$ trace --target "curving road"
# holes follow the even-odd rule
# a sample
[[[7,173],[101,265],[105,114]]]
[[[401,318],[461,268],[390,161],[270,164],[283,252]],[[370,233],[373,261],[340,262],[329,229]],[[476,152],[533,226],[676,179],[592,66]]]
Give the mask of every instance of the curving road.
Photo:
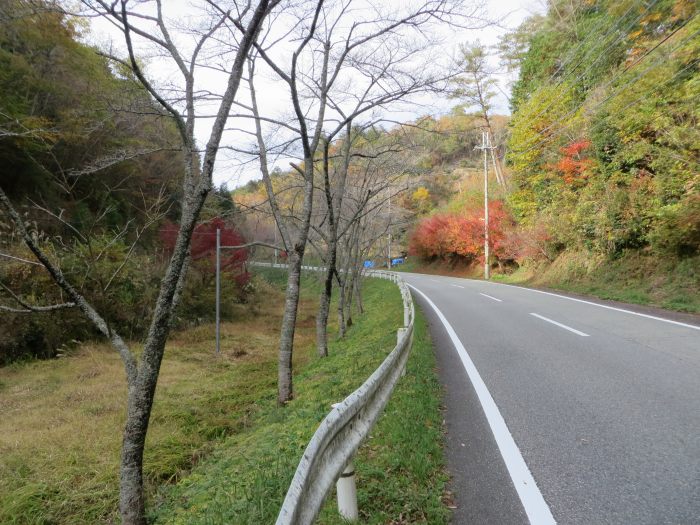
[[[612,303],[587,301],[545,292],[488,282],[437,276],[402,273],[431,324],[441,378],[446,387],[447,452],[456,509],[452,521],[457,524],[632,524],[637,525],[700,524],[700,324],[693,316],[681,321],[653,314],[624,311]]]

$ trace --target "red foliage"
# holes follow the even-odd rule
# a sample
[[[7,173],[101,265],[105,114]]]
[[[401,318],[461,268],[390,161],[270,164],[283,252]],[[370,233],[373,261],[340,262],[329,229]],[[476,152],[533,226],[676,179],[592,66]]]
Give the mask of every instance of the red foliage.
[[[221,229],[221,246],[238,246],[247,242],[241,233],[233,227],[226,225],[223,219],[217,217],[211,221],[197,225],[193,231],[190,251],[193,263],[202,272],[214,274],[216,270],[216,230]],[[248,249],[226,249],[221,251],[221,270],[230,274],[241,287],[250,280],[250,276],[245,270],[245,263],[248,258]],[[159,236],[168,254],[173,252],[177,238],[178,226],[170,222],[165,222],[159,230]]]
[[[587,140],[580,140],[572,143],[560,150],[563,156],[555,165],[554,169],[561,174],[566,183],[572,185],[583,182],[587,177],[587,172],[591,165],[591,159],[585,157],[585,153],[591,145],[591,142]]]
[[[424,219],[416,226],[409,240],[409,253],[425,259],[446,259],[459,257],[467,261],[483,261],[484,253],[484,233],[483,208],[469,211],[463,214],[451,213],[438,213]],[[504,209],[502,201],[494,201],[489,204],[489,244],[492,255],[500,259],[504,254],[504,229],[511,221]]]
[[[591,142],[584,139],[572,143],[565,147],[561,148],[561,152],[565,155],[571,157],[576,156],[580,156],[581,153],[586,150],[591,146]]]
[[[552,238],[545,224],[539,222],[533,226],[528,228],[524,228],[520,226],[515,226],[506,229],[501,244],[502,253],[504,258],[520,262],[525,259],[544,260],[552,260],[551,248]]]

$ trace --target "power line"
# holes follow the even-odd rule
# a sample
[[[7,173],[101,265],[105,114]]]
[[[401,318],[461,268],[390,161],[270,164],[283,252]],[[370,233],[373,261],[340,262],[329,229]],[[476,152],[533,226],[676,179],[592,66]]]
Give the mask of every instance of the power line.
[[[659,144],[653,144],[652,147],[656,146],[653,153],[656,157],[662,157],[675,162],[680,162],[692,167],[696,167],[700,166],[700,163],[694,162],[690,159],[670,155],[664,151],[664,146]],[[667,84],[671,82],[678,76],[682,74],[689,69],[694,67],[700,64],[700,59],[696,59],[670,77],[663,83],[657,86],[652,92],[656,92]],[[648,95],[648,93],[637,98],[629,103],[619,111],[623,111]],[[655,122],[666,115],[662,113],[647,121],[648,124]],[[602,120],[591,126],[590,130],[596,129],[596,128],[605,124],[605,120]],[[568,128],[572,124],[568,124],[565,128]]]
[[[521,151],[512,151],[516,155],[523,155],[558,137],[560,133],[547,136],[544,134],[556,126],[556,125],[561,124],[569,117],[577,112],[586,104],[585,99],[582,103],[558,119],[542,130],[538,131],[535,136],[540,136],[544,139]],[[609,87],[621,76],[639,64],[643,60],[684,27],[698,15],[694,15],[646,52],[634,62],[626,67],[619,73],[613,76],[603,87],[604,90]],[[595,109],[599,108],[609,100],[618,94],[626,87],[648,71],[662,63],[659,60],[648,67],[635,77],[629,80],[620,86],[601,102],[596,105]],[[700,29],[682,40],[671,50],[661,58],[666,58],[689,40],[700,34]],[[670,78],[675,78],[678,74],[688,68],[689,66],[688,66]],[[566,129],[572,124],[570,124],[561,129]]]
[[[608,49],[618,44],[628,31],[656,4],[660,0],[654,0],[652,3],[648,4],[645,10],[624,29],[626,30],[619,35],[614,42],[607,44],[605,42],[606,38],[612,31],[621,29],[617,26],[624,20],[624,18],[635,5],[633,4],[620,18],[613,28],[604,36],[598,40]],[[556,83],[554,89],[562,85],[567,78],[576,71],[576,70],[586,59],[595,48],[589,50],[569,72]],[[571,84],[571,90],[580,81],[605,54],[600,52],[597,57],[581,74],[577,76]],[[550,109],[554,102],[554,99],[551,103],[541,110],[532,118],[537,118]],[[585,40],[577,47],[577,51],[586,42]],[[554,78],[556,72],[550,78],[550,83]],[[596,35],[592,32],[590,39]]]

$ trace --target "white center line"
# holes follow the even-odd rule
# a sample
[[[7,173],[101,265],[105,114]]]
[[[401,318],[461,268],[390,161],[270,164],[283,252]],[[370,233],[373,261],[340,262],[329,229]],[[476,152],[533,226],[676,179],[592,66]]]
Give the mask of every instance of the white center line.
[[[464,289],[464,287],[459,285],[453,284],[450,285],[452,286]]]
[[[700,330],[700,325],[689,324],[643,313],[633,311],[626,309],[598,303],[545,291],[521,286],[512,285],[490,281],[480,281],[499,286],[504,286],[541,294],[552,296],[571,301],[590,305],[610,310],[667,323],[696,330]]]
[[[440,282],[439,281],[434,279],[429,279],[430,281],[438,283],[436,282]]]
[[[422,296],[435,312],[445,328],[461,360],[467,374],[474,388],[503,459],[528,518],[531,524],[542,525],[557,525],[550,509],[538,487],[505,421],[487,387],[462,343],[451,325],[435,304],[421,291],[414,286],[409,284],[412,289]]]
[[[502,300],[489,295],[482,293],[478,293],[481,295],[488,298],[498,302],[502,302]]]
[[[576,334],[584,337],[588,337],[589,335],[580,331],[558,322],[548,318],[540,315],[536,313],[529,313],[533,316],[560,327]]]

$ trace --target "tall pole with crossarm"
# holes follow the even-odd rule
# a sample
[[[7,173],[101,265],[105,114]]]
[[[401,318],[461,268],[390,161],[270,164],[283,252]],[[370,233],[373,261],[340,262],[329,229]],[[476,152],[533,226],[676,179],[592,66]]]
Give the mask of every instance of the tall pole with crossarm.
[[[484,279],[489,279],[490,275],[489,256],[490,258],[489,247],[489,221],[488,198],[488,160],[489,150],[495,149],[491,145],[486,131],[482,131],[482,142],[481,146],[476,146],[475,149],[479,149],[483,151],[484,177],[484,260]]]

